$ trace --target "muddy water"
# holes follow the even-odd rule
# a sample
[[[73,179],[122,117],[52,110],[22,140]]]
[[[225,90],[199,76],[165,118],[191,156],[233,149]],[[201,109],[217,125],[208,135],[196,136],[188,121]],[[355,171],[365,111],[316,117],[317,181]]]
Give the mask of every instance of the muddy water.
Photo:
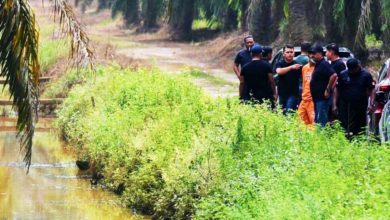
[[[133,214],[127,209],[120,206],[118,199],[115,195],[98,187],[92,187],[88,178],[88,175],[80,173],[74,162],[74,157],[60,143],[52,132],[48,128],[45,120],[36,136],[34,143],[32,164],[30,169],[30,173],[26,176],[26,171],[22,162],[18,143],[15,137],[16,133],[11,131],[13,120],[0,119],[0,129],[5,127],[5,130],[0,130],[0,219],[104,219],[143,219]]]

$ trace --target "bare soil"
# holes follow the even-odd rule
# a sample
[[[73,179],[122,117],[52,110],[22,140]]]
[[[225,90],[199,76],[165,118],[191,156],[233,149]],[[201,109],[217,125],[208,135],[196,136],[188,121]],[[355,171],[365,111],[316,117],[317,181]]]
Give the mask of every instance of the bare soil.
[[[170,39],[167,28],[161,28],[157,32],[149,33],[140,33],[135,29],[130,29],[122,27],[123,21],[119,18],[111,19],[111,14],[109,10],[104,10],[97,13],[95,9],[91,9],[82,14],[78,11],[78,15],[82,23],[86,28],[95,52],[95,56],[98,64],[108,64],[114,62],[125,68],[126,67],[138,68],[139,67],[156,67],[162,70],[168,74],[179,74],[183,72],[183,69],[194,68],[201,70],[208,77],[200,76],[196,76],[192,77],[193,81],[213,97],[229,97],[238,95],[238,80],[232,70],[233,59],[235,54],[241,47],[241,42],[242,36],[238,33],[222,34],[213,39],[199,42],[175,42]],[[30,0],[41,25],[47,25],[53,18],[52,14],[52,9],[48,3],[42,5],[42,0]],[[45,75],[58,76],[64,73],[70,62],[67,59],[59,61],[49,69]]]
[[[194,82],[201,87],[213,97],[224,97],[237,95],[238,80],[232,70],[232,60],[237,50],[241,46],[236,40],[241,37],[237,33],[221,36],[215,39],[196,43],[192,42],[175,42],[170,40],[167,29],[163,28],[156,32],[152,33],[139,33],[134,29],[129,29],[123,28],[121,19],[111,19],[109,10],[104,11],[97,13],[93,11],[81,15],[82,21],[86,26],[90,37],[97,50],[98,57],[102,55],[101,53],[107,54],[101,47],[111,48],[112,52],[108,53],[110,57],[104,57],[107,59],[113,60],[123,66],[131,65],[144,66],[153,66],[158,68],[169,74],[180,74],[184,68],[197,68],[209,76],[207,77],[198,77],[194,78]],[[213,78],[217,80],[209,80]],[[216,81],[220,83],[212,83]]]

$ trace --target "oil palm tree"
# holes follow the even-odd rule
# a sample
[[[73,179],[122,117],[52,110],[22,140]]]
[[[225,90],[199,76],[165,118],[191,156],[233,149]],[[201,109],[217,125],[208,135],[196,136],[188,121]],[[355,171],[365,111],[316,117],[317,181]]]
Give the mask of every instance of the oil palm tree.
[[[38,106],[39,102],[38,95],[38,81],[40,74],[40,68],[38,56],[39,33],[37,27],[35,16],[29,4],[29,0],[2,0],[0,3],[0,76],[5,78],[14,104],[18,112],[18,118],[17,122],[18,136],[21,143],[21,149],[24,154],[24,161],[28,169],[31,161],[34,130],[38,117]],[[69,33],[72,53],[77,59],[79,63],[90,63],[93,67],[93,54],[88,44],[89,41],[85,32],[78,21],[69,3],[65,0],[48,0],[54,7],[55,18],[57,18],[63,31]]]

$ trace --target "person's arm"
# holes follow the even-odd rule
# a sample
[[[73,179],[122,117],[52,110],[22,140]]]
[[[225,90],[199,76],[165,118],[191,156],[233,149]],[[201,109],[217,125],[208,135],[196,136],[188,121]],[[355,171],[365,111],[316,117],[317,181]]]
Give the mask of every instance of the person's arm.
[[[335,80],[333,85],[331,89],[331,91],[332,91],[336,89],[338,77],[336,73],[336,75]],[[332,74],[332,76],[333,76],[333,75]]]
[[[370,89],[372,90],[367,93],[369,93],[370,103],[368,103],[369,105],[369,109],[367,110],[371,111],[373,108],[375,104],[375,101],[374,103],[376,93],[375,89]]]
[[[276,102],[277,100],[277,98],[276,85],[273,74],[272,73],[272,72],[268,74],[268,77],[272,91],[273,97]]]
[[[332,106],[332,110],[333,114],[337,115],[338,109],[337,103],[338,103],[339,96],[339,92],[337,86],[334,89],[333,99],[332,102],[333,100]]]
[[[288,73],[288,72],[292,70],[296,70],[300,69],[302,65],[298,64],[294,64],[292,65],[287,67],[281,68],[283,67],[277,67],[276,69],[276,73],[280,75],[283,75]]]
[[[329,98],[330,94],[330,93],[335,86],[336,81],[337,77],[337,74],[335,73],[333,73],[330,78],[327,86],[325,90],[324,96],[325,98]]]
[[[241,59],[240,53],[238,53],[235,58],[234,61],[233,69],[235,74],[236,74],[237,78],[241,80],[240,70],[239,65],[240,67],[240,62],[242,58]],[[241,68],[242,70],[242,65]]]
[[[367,89],[368,87],[367,91],[367,95],[370,101],[368,104],[368,111],[373,111],[375,102],[374,103],[376,92],[375,88],[375,84],[376,84],[371,75],[370,76],[368,82]]]
[[[235,63],[234,62],[233,68],[234,72],[239,79],[240,79],[240,73],[239,64]]]

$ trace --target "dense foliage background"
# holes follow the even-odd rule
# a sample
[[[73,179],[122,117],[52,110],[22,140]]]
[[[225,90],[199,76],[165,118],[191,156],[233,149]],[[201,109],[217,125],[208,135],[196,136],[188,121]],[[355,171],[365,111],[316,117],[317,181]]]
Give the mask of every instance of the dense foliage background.
[[[352,49],[363,61],[368,57],[366,36],[370,36],[383,42],[382,47],[389,53],[390,25],[390,2],[385,0],[255,0],[131,0],[97,0],[100,9],[105,8],[111,8],[113,15],[122,12],[127,26],[141,26],[143,30],[153,30],[159,25],[165,23],[169,24],[172,36],[177,39],[191,39],[196,29],[216,29],[220,31],[248,31],[255,36],[256,40],[263,44],[280,43],[292,43],[298,45],[303,41],[320,42],[328,43],[333,42],[341,44]],[[80,4],[84,6],[91,4],[94,0],[76,0],[76,5]]]

